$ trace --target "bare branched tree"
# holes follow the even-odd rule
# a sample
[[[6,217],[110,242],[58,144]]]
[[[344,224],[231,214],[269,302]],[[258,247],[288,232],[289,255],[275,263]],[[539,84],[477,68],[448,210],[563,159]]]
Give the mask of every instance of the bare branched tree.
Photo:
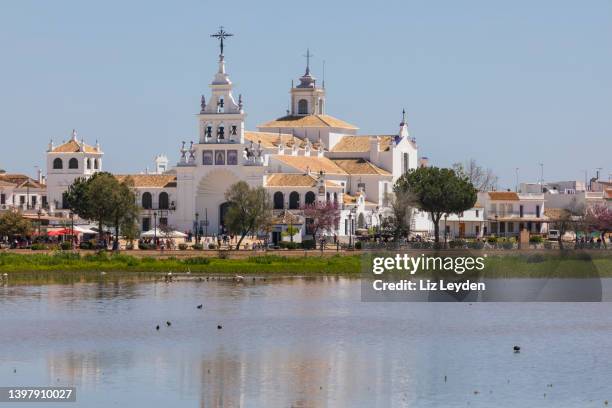
[[[493,170],[489,168],[486,169],[478,164],[475,159],[471,159],[463,163],[456,163],[452,165],[453,170],[459,175],[467,178],[474,186],[474,187],[480,191],[490,191],[497,188],[498,178],[493,172]]]
[[[392,235],[396,241],[400,239],[400,237],[409,235],[410,227],[413,214],[416,207],[415,198],[412,194],[406,191],[398,191],[391,194],[387,193],[385,200],[388,204],[391,210],[391,215],[385,218],[382,223],[383,230]]]

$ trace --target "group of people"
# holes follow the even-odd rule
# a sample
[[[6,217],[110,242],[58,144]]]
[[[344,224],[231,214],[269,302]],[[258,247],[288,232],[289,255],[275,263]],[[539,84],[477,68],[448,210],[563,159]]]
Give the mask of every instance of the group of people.
[[[171,238],[155,237],[153,238],[142,238],[138,241],[139,247],[150,247],[152,246],[162,251],[167,250],[173,250],[177,249],[177,245],[174,239]]]

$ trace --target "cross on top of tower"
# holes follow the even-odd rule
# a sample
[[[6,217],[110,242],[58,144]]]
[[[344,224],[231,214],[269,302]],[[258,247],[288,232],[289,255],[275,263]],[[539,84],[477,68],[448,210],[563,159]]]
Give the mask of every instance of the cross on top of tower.
[[[225,39],[234,35],[230,33],[229,33],[224,30],[223,26],[220,26],[218,32],[214,34],[211,35],[211,37],[216,38],[220,41],[220,53],[221,57],[223,55],[224,43],[224,39]]]
[[[305,75],[309,75],[310,73],[309,68],[310,58],[314,56],[314,55],[310,53],[309,49],[307,47],[307,51],[304,57],[306,57],[307,63],[306,71]]]

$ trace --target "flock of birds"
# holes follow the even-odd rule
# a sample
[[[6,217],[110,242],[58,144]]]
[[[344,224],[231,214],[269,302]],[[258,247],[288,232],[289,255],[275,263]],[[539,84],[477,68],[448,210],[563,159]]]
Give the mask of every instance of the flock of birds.
[[[196,308],[202,310],[203,308],[203,304],[200,304],[196,306]],[[170,321],[166,321],[166,325],[167,327],[171,327],[172,323]],[[221,324],[217,325],[217,329],[220,330],[223,328]],[[157,325],[156,326],[156,330],[159,331],[161,327],[159,324]]]
[[[164,282],[169,283],[173,282],[173,276],[172,272],[168,272],[164,277]],[[236,282],[242,282],[245,280],[244,276],[239,275],[235,275],[233,279]],[[195,307],[198,309],[203,309],[203,304],[200,304]],[[172,326],[170,321],[166,321],[166,326],[168,327]],[[221,324],[217,325],[217,329],[220,330],[223,328]],[[156,330],[159,331],[161,327],[160,325],[156,325]],[[187,275],[191,273],[190,269],[187,273]],[[103,275],[106,272],[102,272]]]

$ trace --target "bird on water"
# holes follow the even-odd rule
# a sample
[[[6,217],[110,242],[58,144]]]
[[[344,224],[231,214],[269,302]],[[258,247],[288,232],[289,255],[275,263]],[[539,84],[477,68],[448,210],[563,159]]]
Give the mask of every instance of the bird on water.
[[[515,353],[519,353],[521,349],[521,347],[517,345],[516,344],[513,348],[513,349]]]

